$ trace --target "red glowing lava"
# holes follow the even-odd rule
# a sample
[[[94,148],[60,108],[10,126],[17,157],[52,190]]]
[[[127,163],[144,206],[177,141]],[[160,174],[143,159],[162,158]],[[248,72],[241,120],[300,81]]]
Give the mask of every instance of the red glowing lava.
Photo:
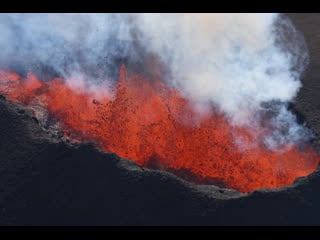
[[[184,172],[196,177],[198,182],[210,180],[222,183],[231,188],[244,192],[262,188],[274,188],[292,184],[296,178],[310,174],[317,168],[320,159],[316,151],[309,146],[301,152],[296,146],[289,147],[282,151],[272,151],[259,144],[255,147],[245,151],[239,150],[234,141],[234,137],[250,138],[250,132],[243,128],[233,129],[223,115],[214,111],[210,112],[206,118],[200,121],[193,121],[197,116],[188,100],[184,98],[174,89],[170,88],[160,81],[149,81],[140,76],[127,76],[123,66],[120,71],[119,80],[114,88],[114,97],[109,97],[107,93],[96,99],[94,94],[79,85],[76,89],[67,84],[61,79],[56,78],[48,82],[41,82],[31,73],[24,79],[17,74],[7,71],[0,72],[0,92],[13,102],[21,102],[29,107],[36,103],[46,107],[51,114],[60,122],[63,130],[74,138],[81,141],[91,141],[104,150],[117,153],[121,157],[132,159],[140,166],[152,166],[159,169],[173,171],[178,174]]]

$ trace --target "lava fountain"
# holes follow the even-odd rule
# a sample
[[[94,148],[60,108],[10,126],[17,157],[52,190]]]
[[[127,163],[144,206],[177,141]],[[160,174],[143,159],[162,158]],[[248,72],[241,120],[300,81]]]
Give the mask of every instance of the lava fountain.
[[[202,184],[212,184],[245,192],[263,188],[275,188],[292,184],[298,178],[312,173],[318,166],[320,156],[310,143],[314,135],[304,124],[299,124],[295,116],[288,108],[289,103],[293,103],[302,85],[300,78],[308,63],[308,51],[302,35],[294,27],[288,18],[278,14],[153,14],[0,14],[0,48],[0,93],[12,102],[18,102],[33,110],[41,125],[47,125],[54,120],[56,126],[63,131],[64,140],[93,142],[100,149],[133,160],[140,166],[171,172],[188,180]]]
[[[161,81],[149,81],[138,75],[128,76],[124,66],[120,70],[119,79],[114,88],[114,94],[101,94],[91,93],[83,86],[72,87],[63,80],[58,78],[45,82],[38,80],[36,76],[30,73],[25,79],[15,73],[3,70],[0,74],[0,90],[11,102],[20,102],[30,108],[36,105],[40,105],[59,121],[66,137],[70,137],[79,141],[91,141],[105,151],[117,153],[119,156],[133,160],[139,165],[175,172],[176,174],[194,176],[191,179],[199,183],[206,183],[220,184],[244,192],[262,188],[275,188],[292,184],[296,178],[310,174],[317,168],[320,158],[316,151],[309,146],[305,146],[303,151],[296,146],[285,147],[283,151],[274,151],[269,149],[261,143],[244,151],[238,147],[235,138],[253,139],[252,133],[246,128],[233,128],[222,114],[217,111],[213,106],[204,119],[197,121],[197,115],[188,99],[183,98],[178,91],[167,86]],[[192,124],[183,122],[183,119],[196,119]]]

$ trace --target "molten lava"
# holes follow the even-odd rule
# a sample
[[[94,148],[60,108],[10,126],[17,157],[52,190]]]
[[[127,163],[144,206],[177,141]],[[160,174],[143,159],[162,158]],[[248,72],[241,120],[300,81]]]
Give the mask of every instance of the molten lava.
[[[117,153],[121,157],[132,159],[140,166],[152,167],[163,170],[171,171],[181,175],[187,172],[197,182],[221,183],[228,187],[244,192],[262,188],[275,188],[293,183],[296,178],[310,174],[317,168],[320,158],[316,151],[310,147],[306,147],[303,151],[296,146],[287,147],[282,151],[272,151],[260,144],[242,151],[235,142],[235,138],[239,137],[250,140],[251,136],[249,131],[244,128],[233,128],[228,122],[223,115],[214,110],[207,113],[205,118],[199,120],[189,101],[181,96],[178,91],[167,86],[162,81],[149,81],[140,76],[127,76],[123,66],[118,81],[114,87],[114,95],[100,93],[98,99],[95,93],[88,91],[82,84],[75,87],[58,78],[48,82],[43,82],[31,73],[24,79],[15,73],[7,71],[0,71],[0,92],[13,102],[20,102],[29,107],[39,104],[45,107],[60,123],[65,135],[81,141],[91,141],[104,150]]]

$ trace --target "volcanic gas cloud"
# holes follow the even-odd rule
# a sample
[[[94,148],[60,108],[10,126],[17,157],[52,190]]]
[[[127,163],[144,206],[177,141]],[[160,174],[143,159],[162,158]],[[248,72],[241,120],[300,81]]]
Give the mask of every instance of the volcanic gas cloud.
[[[3,50],[0,54],[0,92],[13,102],[19,102],[32,109],[44,126],[53,118],[59,124],[59,128],[64,131],[64,138],[80,141],[90,141],[103,150],[116,153],[120,156],[134,160],[139,165],[169,171],[196,182],[224,186],[246,192],[261,188],[274,188],[291,184],[296,178],[307,175],[316,169],[320,158],[310,144],[313,134],[306,126],[297,124],[296,116],[288,110],[288,104],[293,101],[301,86],[300,77],[308,62],[308,53],[302,36],[285,16],[276,14],[5,14],[0,16],[1,46]]]

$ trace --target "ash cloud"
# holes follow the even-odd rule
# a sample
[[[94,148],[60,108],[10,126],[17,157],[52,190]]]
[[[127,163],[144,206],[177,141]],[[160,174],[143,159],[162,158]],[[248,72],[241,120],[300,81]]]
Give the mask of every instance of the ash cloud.
[[[273,131],[260,137],[265,145],[272,149],[277,149],[284,144],[289,145],[308,141],[312,136],[311,131],[304,126],[298,124],[295,116],[288,109],[287,104],[294,100],[301,86],[300,77],[308,63],[308,51],[302,35],[296,30],[288,18],[279,14],[154,14],[0,14],[0,46],[2,50],[0,54],[0,66],[20,68],[26,71],[49,73],[66,78],[80,79],[91,87],[105,79],[113,80],[117,78],[118,70],[121,63],[136,65],[154,72],[154,65],[165,65],[165,71],[160,71],[160,76],[166,73],[164,80],[170,85],[180,90],[183,95],[192,100],[200,115],[210,104],[214,104],[219,110],[225,114],[233,126],[243,126],[255,133],[263,124],[268,114],[268,125]],[[151,61],[150,56],[155,56],[156,62]]]

